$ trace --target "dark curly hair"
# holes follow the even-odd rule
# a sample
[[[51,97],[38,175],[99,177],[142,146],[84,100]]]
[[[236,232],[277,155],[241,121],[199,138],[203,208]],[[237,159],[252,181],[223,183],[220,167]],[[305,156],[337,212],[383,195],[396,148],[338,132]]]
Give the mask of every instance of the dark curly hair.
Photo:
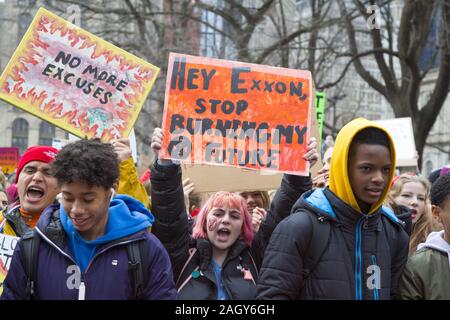
[[[52,174],[57,180],[59,185],[68,184],[75,182],[85,182],[89,187],[96,186],[101,186],[107,189],[111,188],[117,180],[119,176],[119,161],[117,155],[114,150],[112,145],[108,143],[102,143],[99,138],[87,140],[85,139],[68,144],[62,148],[51,165]]]
[[[450,195],[450,173],[447,173],[436,180],[432,186],[430,193],[430,196],[431,204],[434,205],[441,207],[443,206],[446,200]]]

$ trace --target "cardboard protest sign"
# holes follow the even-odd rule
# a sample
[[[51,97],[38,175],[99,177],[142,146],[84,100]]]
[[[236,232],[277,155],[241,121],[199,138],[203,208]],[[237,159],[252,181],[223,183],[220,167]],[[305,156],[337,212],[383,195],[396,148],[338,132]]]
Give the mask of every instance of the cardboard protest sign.
[[[70,23],[41,7],[37,13],[21,42],[0,78],[0,98],[79,137],[100,137],[104,142],[114,138],[127,137],[159,72],[158,68]]]
[[[0,148],[0,167],[1,167],[4,174],[11,174],[17,168],[20,158],[19,149],[16,147],[4,147]]]
[[[0,234],[0,296],[3,290],[3,282],[5,278],[10,266],[13,253],[19,239],[19,237],[12,236],[3,234]]]
[[[261,191],[268,191],[280,188],[280,186],[283,174],[272,171],[260,170],[259,171],[232,167],[202,164],[182,164],[182,171],[183,179],[188,178],[195,184],[195,192],[202,193],[210,193],[223,190],[236,192],[241,191],[241,192],[258,190]],[[315,107],[311,107],[311,137],[315,137],[317,142],[319,136],[317,124],[316,111]],[[317,143],[317,150],[319,158],[315,165],[310,168],[311,176],[316,176],[318,171],[322,168],[322,162],[320,158],[320,145]],[[209,178],[214,176],[214,180]]]
[[[224,190],[225,191],[236,192],[253,191],[255,190],[266,191],[280,188],[281,181],[283,174],[272,171],[268,172],[244,169],[233,167],[199,164],[182,164],[182,171],[183,179],[188,178],[195,184],[195,192],[201,193],[206,192],[215,192]]]
[[[316,92],[316,97],[315,101],[316,107],[317,116],[318,130],[319,135],[318,144],[321,145],[322,141],[321,142],[322,137],[323,127],[324,117],[325,97],[325,93],[323,92]]]
[[[313,101],[311,75],[309,71],[287,69],[223,60],[198,57],[171,53],[169,59],[165,106],[162,125],[165,136],[162,157],[181,160],[190,163],[203,163],[284,172],[301,175],[309,173],[309,165],[302,157],[306,150],[310,131],[310,108]]]
[[[388,132],[389,132],[393,139],[396,152],[396,166],[398,167],[417,166],[417,151],[415,145],[414,134],[413,132],[412,121],[410,117],[406,117],[404,118],[399,118],[382,120],[378,120],[374,121],[385,127]]]

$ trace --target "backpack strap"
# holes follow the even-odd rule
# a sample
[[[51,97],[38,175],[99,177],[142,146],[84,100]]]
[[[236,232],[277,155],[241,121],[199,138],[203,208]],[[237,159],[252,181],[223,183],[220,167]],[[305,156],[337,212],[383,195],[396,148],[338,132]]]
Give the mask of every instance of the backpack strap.
[[[317,217],[314,213],[307,212],[312,224],[312,233],[310,242],[308,248],[304,257],[303,274],[303,285],[305,285],[305,280],[307,280],[319,261],[326,248],[327,247],[330,233],[330,223],[326,217],[321,215]]]
[[[146,240],[140,240],[138,241],[133,241],[127,244],[126,248],[128,257],[128,267],[131,285],[132,287],[133,295],[136,300],[142,300],[145,286],[148,281],[148,274],[147,270],[149,265],[146,252]]]
[[[183,273],[188,265],[190,261],[191,261],[197,250],[196,248],[190,248],[189,251],[189,256],[187,260],[183,266],[181,270],[178,278],[176,282],[176,284],[177,286],[179,282]],[[197,268],[196,271],[198,268],[197,266]],[[184,287],[184,284],[183,285]]]
[[[35,300],[35,286],[37,271],[37,258],[39,249],[40,241],[40,237],[37,232],[33,229],[26,232],[21,239],[22,243],[22,247],[21,254],[24,267],[27,278],[27,282],[26,293],[28,300]]]

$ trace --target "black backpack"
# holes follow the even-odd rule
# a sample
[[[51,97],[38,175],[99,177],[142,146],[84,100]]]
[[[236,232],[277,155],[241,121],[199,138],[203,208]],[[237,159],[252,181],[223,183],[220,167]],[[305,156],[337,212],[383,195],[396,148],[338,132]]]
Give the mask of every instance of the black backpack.
[[[326,217],[321,215],[318,216],[313,213],[309,212],[305,212],[311,220],[312,224],[312,233],[310,242],[306,253],[304,257],[303,274],[303,286],[316,266],[322,255],[327,247],[330,233],[330,223]]]
[[[129,242],[127,245],[128,265],[130,280],[132,287],[133,295],[137,301],[143,299],[143,291],[148,279],[148,274],[147,270],[149,265],[148,257],[146,253],[146,241],[142,240]],[[27,283],[26,292],[28,300],[35,300],[35,284],[38,252],[41,239],[37,232],[33,229],[25,233],[21,239],[22,245],[21,255],[27,277]]]

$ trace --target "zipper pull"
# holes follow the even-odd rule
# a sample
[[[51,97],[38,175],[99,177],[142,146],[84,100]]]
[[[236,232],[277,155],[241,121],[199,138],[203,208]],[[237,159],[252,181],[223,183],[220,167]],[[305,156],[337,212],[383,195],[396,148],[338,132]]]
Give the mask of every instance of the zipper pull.
[[[79,286],[78,300],[85,300],[85,286],[84,282],[81,282]]]
[[[365,219],[363,226],[364,229],[367,229],[368,228],[369,218],[370,217],[366,216]]]

